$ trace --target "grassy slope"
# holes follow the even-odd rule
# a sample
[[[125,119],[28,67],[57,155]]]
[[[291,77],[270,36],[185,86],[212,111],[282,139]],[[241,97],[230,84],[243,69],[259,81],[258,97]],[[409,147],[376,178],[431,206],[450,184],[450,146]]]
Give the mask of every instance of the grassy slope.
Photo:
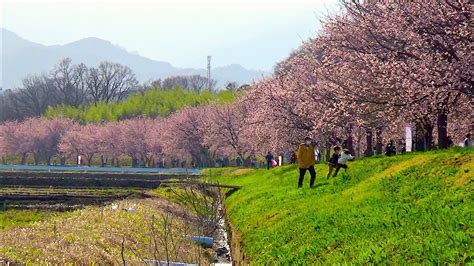
[[[465,262],[473,260],[474,250],[472,241],[474,234],[473,200],[474,150],[452,149],[454,150],[409,154],[388,158],[372,158],[350,162],[347,174],[341,172],[336,179],[326,180],[327,166],[317,164],[317,188],[308,189],[309,175],[305,178],[304,189],[297,190],[297,169],[293,166],[285,166],[268,171],[264,170],[247,171],[227,169],[218,173],[215,169],[211,175],[222,183],[242,185],[240,190],[228,196],[226,203],[229,219],[240,235],[245,252],[252,264],[299,264],[311,262],[335,263],[348,262],[362,263],[373,262]]]

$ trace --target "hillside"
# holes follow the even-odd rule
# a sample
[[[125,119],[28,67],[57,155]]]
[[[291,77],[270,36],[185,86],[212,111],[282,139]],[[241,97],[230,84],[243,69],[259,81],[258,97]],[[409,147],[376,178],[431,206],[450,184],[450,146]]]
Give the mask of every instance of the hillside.
[[[193,75],[197,74],[206,76],[205,63],[207,58],[203,57],[203,69],[185,68],[178,68],[167,62],[153,60],[126,50],[106,40],[92,37],[83,39],[62,45],[56,45],[48,46],[32,42],[22,38],[13,32],[0,28],[0,36],[2,40],[0,50],[0,56],[2,60],[0,67],[0,84],[2,84],[4,89],[11,89],[21,85],[21,80],[29,74],[39,74],[50,71],[62,58],[68,57],[72,59],[73,63],[83,63],[89,66],[94,66],[103,61],[109,61],[119,63],[127,66],[131,68],[140,82],[179,75]],[[265,73],[261,71],[249,70],[237,64],[217,67],[212,69],[212,78],[218,81],[218,86],[222,87],[229,82],[234,81],[241,85],[246,83],[248,84],[255,80],[261,79]]]
[[[228,217],[235,232],[233,242],[240,242],[247,261],[253,264],[279,264],[290,265],[308,263],[431,263],[461,263],[472,262],[474,255],[472,240],[474,232],[473,206],[474,151],[457,148],[446,151],[407,154],[393,157],[368,158],[349,163],[349,171],[340,173],[337,177],[326,180],[327,165],[316,165],[317,175],[316,188],[308,189],[309,177],[307,173],[303,189],[297,189],[297,171],[295,166],[285,166],[270,170],[249,170],[239,169],[209,170],[208,175],[222,183],[243,186],[240,190],[229,195],[225,201]]]

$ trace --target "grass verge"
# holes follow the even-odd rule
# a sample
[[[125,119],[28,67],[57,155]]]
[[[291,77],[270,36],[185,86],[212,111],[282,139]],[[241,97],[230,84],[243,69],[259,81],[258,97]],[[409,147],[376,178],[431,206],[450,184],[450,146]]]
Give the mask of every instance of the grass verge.
[[[295,166],[286,166],[269,170],[245,170],[237,169],[211,170],[207,172],[209,178],[222,183],[243,186],[240,190],[229,195],[225,201],[228,217],[242,242],[243,249],[252,264],[363,263],[465,263],[473,262],[474,250],[472,240],[474,236],[473,202],[474,150],[452,149],[445,151],[406,154],[400,156],[367,158],[349,163],[349,171],[340,173],[336,178],[326,179],[327,165],[316,165],[317,179],[315,188],[308,188],[309,176],[305,177],[304,189],[297,189],[298,172]]]

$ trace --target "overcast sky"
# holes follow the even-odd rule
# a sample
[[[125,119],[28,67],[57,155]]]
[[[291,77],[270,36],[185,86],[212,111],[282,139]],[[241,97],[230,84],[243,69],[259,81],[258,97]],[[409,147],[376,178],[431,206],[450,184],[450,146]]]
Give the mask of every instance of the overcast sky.
[[[207,55],[212,55],[213,66],[218,66],[237,63],[252,69],[270,70],[276,62],[283,59],[304,40],[316,34],[319,29],[319,20],[324,18],[327,14],[337,9],[337,0],[317,0],[309,1],[285,0],[118,0],[2,0],[2,26],[28,40],[48,45],[63,44],[87,37],[96,37],[108,40],[130,51],[135,51],[144,56],[157,60],[166,61],[180,67],[205,67]]]

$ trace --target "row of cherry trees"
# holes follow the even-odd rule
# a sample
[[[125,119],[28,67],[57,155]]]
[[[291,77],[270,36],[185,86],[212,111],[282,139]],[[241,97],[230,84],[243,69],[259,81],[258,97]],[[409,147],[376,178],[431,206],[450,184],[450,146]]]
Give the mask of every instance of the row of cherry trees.
[[[246,136],[240,131],[244,124],[245,113],[237,104],[225,105],[212,104],[205,107],[188,107],[166,118],[138,118],[114,122],[81,125],[71,120],[59,118],[52,119],[36,118],[31,118],[21,122],[8,122],[0,126],[0,157],[14,156],[20,159],[22,164],[26,163],[28,158],[33,158],[36,164],[44,163],[49,165],[55,162],[59,164],[74,163],[78,156],[82,156],[84,164],[90,165],[102,158],[106,157],[111,165],[119,166],[121,158],[126,157],[131,159],[133,166],[139,165],[154,166],[176,165],[180,162],[193,162],[199,166],[211,166],[217,158],[229,157],[237,155],[243,158],[249,158],[251,149]]]
[[[405,124],[412,125],[418,135],[417,148],[429,148],[436,134],[439,148],[446,148],[449,142],[448,131],[456,142],[473,127],[473,82],[472,34],[469,27],[471,4],[467,1],[418,1],[407,3],[345,4],[343,13],[328,19],[319,35],[305,43],[286,60],[277,65],[274,76],[258,84],[245,96],[252,102],[253,124],[257,125],[257,136],[263,143],[267,140],[273,149],[285,149],[297,143],[305,134],[313,134],[323,147],[345,140],[350,149],[356,150],[355,143],[363,143],[365,154],[372,154],[372,142],[375,138],[378,152],[382,151],[382,143],[391,139],[402,140]]]
[[[444,0],[440,1],[419,1],[404,3],[346,4],[339,15],[328,18],[319,34],[305,43],[276,67],[273,75],[245,90],[236,102],[229,104],[211,104],[207,106],[185,108],[165,118],[153,119],[141,118],[109,123],[80,125],[71,121],[60,119],[51,120],[37,119],[7,123],[0,127],[0,154],[15,154],[24,159],[30,154],[38,164],[41,160],[49,164],[54,155],[64,161],[82,155],[90,165],[94,156],[106,155],[118,163],[117,157],[125,156],[152,165],[165,161],[192,161],[199,165],[211,165],[216,158],[238,156],[245,161],[269,151],[281,153],[294,149],[306,135],[312,135],[319,144],[319,148],[327,152],[332,145],[345,141],[349,149],[359,156],[372,154],[374,147],[380,154],[383,144],[392,139],[398,142],[404,139],[404,126],[410,124],[416,132],[416,149],[427,149],[435,139],[440,148],[448,147],[448,134],[457,142],[473,127],[473,75],[472,34],[469,27],[471,4],[467,1]]]

